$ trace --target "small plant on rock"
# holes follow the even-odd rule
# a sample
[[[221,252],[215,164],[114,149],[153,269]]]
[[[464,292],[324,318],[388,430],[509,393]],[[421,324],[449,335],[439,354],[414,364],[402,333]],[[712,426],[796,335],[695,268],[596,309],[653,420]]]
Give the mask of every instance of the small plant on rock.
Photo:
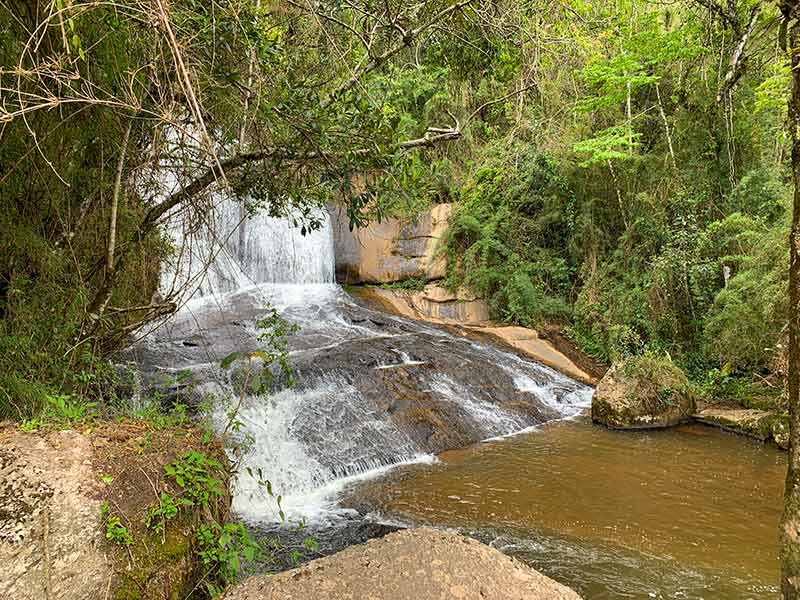
[[[125,547],[129,546],[133,544],[133,537],[129,530],[123,525],[119,516],[111,514],[108,502],[104,502],[101,508],[101,518],[105,521],[106,539],[117,545]]]
[[[179,459],[165,466],[165,473],[172,478],[184,491],[183,501],[195,505],[206,506],[214,495],[219,497],[224,495],[223,482],[213,474],[223,469],[220,463],[201,452],[194,450],[188,450]]]
[[[261,549],[257,542],[252,538],[242,523],[228,523],[221,525],[213,522],[200,527],[197,533],[198,555],[203,564],[223,582],[233,581],[239,574],[241,570],[241,560],[253,561],[261,553]]]
[[[97,402],[85,402],[80,399],[68,394],[46,395],[47,408],[46,409],[46,415],[55,420],[70,423],[81,420],[93,416],[93,409],[97,406]]]

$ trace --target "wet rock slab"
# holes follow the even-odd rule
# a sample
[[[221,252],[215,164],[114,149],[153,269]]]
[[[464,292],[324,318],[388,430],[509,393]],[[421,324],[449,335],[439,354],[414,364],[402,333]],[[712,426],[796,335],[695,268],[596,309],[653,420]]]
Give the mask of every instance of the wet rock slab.
[[[281,434],[290,433],[286,448],[298,442],[311,459],[326,470],[323,478],[342,477],[413,458],[422,453],[436,453],[515,431],[562,416],[560,403],[583,402],[578,396],[585,387],[542,366],[427,325],[380,313],[355,304],[335,286],[292,288],[300,296],[285,300],[288,289],[265,288],[264,293],[276,293],[275,304],[284,318],[300,327],[287,340],[296,383],[293,389],[283,389],[280,379],[269,402],[257,397],[247,398],[241,407],[247,420],[261,426],[290,411]],[[197,404],[209,398],[225,398],[245,376],[237,376],[237,370],[250,368],[244,361],[222,369],[219,362],[232,351],[246,352],[258,348],[256,323],[269,299],[261,297],[259,291],[243,291],[177,315],[129,354],[140,367],[145,385],[165,379],[158,396],[171,399],[179,395],[185,404]],[[182,388],[171,382],[184,368],[189,373]],[[263,443],[278,447],[275,436],[264,437]]]
[[[780,447],[784,449],[788,448],[788,416],[776,412],[753,409],[737,409],[710,407],[702,410],[694,415],[694,419],[702,424],[714,426],[729,431],[764,441],[771,439]]]
[[[426,528],[400,531],[312,562],[302,567],[273,576],[254,576],[225,595],[224,600],[297,600],[311,598],[324,598],[328,600],[421,600],[455,599],[474,600],[581,600],[576,592],[490,547],[470,538]]]

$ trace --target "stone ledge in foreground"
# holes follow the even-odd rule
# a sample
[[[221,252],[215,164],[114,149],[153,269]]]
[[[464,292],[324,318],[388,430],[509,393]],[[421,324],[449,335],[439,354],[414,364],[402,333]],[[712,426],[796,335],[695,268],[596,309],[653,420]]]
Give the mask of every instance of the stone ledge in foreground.
[[[582,600],[576,592],[495,549],[470,538],[426,528],[415,528],[396,532],[344,550],[334,555],[316,560],[299,568],[275,575],[262,575],[252,577],[226,594],[223,600],[304,600],[314,598],[339,600]]]

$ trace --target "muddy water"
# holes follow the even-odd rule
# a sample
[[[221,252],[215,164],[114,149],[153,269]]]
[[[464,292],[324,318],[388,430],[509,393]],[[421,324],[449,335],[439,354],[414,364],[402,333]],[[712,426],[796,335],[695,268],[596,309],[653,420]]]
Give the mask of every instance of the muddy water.
[[[401,468],[354,490],[354,501],[378,511],[383,517],[409,523],[451,527],[469,533],[521,559],[581,592],[587,600],[630,598],[664,598],[730,600],[778,598],[777,532],[786,455],[770,446],[701,426],[649,432],[613,432],[582,419],[546,425],[535,431],[441,455],[441,463]]]

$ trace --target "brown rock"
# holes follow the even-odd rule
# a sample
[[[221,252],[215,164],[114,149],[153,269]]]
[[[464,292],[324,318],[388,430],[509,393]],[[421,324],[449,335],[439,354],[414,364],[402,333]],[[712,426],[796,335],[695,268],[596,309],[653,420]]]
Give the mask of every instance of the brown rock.
[[[494,549],[469,538],[425,528],[397,532],[361,545],[351,547],[332,556],[316,560],[300,568],[273,576],[254,576],[226,594],[224,600],[304,600],[314,598],[329,600],[450,600],[454,598],[468,600],[581,600],[577,593]]]
[[[468,324],[472,325],[485,323],[489,322],[489,309],[484,301],[463,290],[453,293],[445,288],[432,283],[427,285],[424,289],[419,291],[398,289],[378,288],[371,289],[364,294],[378,299],[393,312],[409,318],[434,322]]]
[[[777,412],[753,409],[734,409],[714,407],[702,409],[694,415],[695,420],[701,423],[718,427],[722,429],[764,441],[771,439],[780,447],[784,449],[788,449],[788,416]]]
[[[597,385],[593,399],[591,412],[593,421],[618,429],[659,428],[673,426],[690,419],[696,407],[695,399],[687,379],[683,372],[668,359],[645,356],[638,356],[613,366]]]
[[[446,263],[444,256],[437,255],[438,243],[445,232],[452,205],[448,204],[439,204],[411,220],[392,218],[379,223],[373,222],[366,227],[350,231],[347,219],[338,209],[331,209],[336,261],[337,280],[341,283],[389,283],[414,278],[428,281],[444,278]]]
[[[588,373],[553,345],[548,339],[544,339],[536,330],[519,326],[508,326],[493,324],[489,319],[489,310],[485,302],[463,290],[453,293],[435,284],[430,284],[421,291],[416,291],[380,288],[363,288],[354,293],[358,297],[377,304],[382,309],[408,318],[456,327],[464,334],[482,339],[487,338],[494,342],[498,341],[525,356],[548,366],[576,380],[593,385],[597,383],[597,379]]]
[[[597,383],[597,379],[590,375],[553,345],[551,341],[540,336],[536,330],[519,326],[488,326],[479,328],[480,332],[487,334],[516,349],[525,355],[562,373],[576,380],[593,385]]]

